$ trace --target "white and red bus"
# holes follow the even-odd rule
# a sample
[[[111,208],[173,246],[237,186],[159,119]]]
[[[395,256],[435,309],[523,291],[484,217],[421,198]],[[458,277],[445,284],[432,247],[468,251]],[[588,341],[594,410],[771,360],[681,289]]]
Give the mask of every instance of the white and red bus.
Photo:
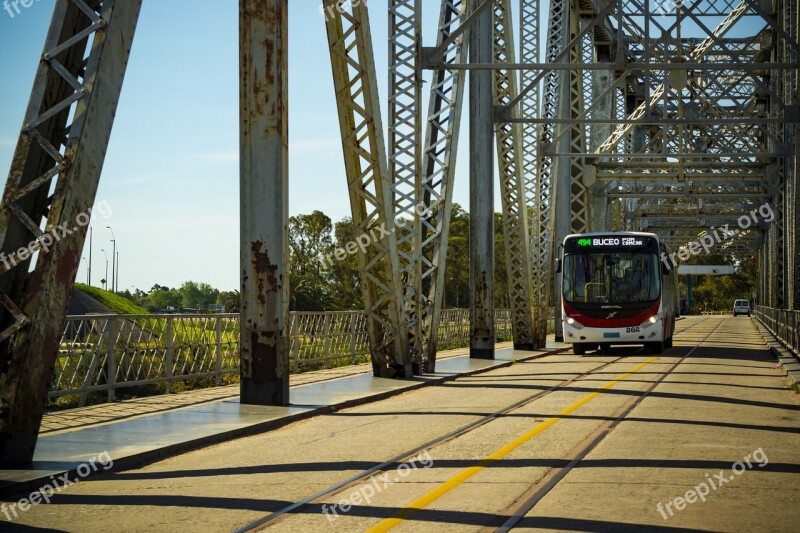
[[[574,354],[583,355],[587,349],[608,348],[612,345],[642,344],[653,353],[659,353],[665,348],[671,347],[675,323],[674,286],[674,274],[668,262],[661,259],[669,257],[670,250],[661,242],[656,234],[631,232],[575,234],[567,236],[563,243],[563,251],[557,269],[562,275],[561,307],[564,343],[572,343]]]

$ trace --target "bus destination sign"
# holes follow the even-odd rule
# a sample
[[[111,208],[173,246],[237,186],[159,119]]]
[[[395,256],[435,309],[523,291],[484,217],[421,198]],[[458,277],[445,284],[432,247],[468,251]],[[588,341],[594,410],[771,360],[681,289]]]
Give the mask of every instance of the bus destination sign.
[[[565,243],[565,251],[567,254],[578,253],[593,253],[602,251],[617,252],[628,250],[638,253],[649,251],[657,251],[657,242],[651,236],[643,236],[619,234],[604,234],[599,235],[579,235],[569,239]]]
[[[640,247],[645,245],[645,240],[641,237],[634,237],[629,236],[625,237],[606,237],[584,238],[578,239],[578,245],[582,247],[586,247],[590,246],[595,247],[604,247],[606,246],[621,247],[633,246]]]

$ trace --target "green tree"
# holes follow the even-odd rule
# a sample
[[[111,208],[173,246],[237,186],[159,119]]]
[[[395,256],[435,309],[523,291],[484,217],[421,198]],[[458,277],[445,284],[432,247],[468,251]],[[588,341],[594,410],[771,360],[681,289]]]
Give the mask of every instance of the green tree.
[[[176,291],[159,289],[157,290],[151,291],[146,300],[145,305],[150,311],[160,310],[164,310],[169,307],[178,308],[181,306],[181,296]]]
[[[504,223],[502,213],[494,213],[494,253],[495,263],[494,286],[494,304],[496,308],[506,309],[510,307],[509,298],[509,294],[508,271],[506,265],[506,251],[505,246]]]
[[[220,291],[217,297],[216,303],[224,306],[225,313],[238,313],[240,310],[240,293],[237,289],[233,291]]]
[[[335,304],[335,310],[356,310],[364,308],[362,298],[358,256],[354,254],[347,254],[341,261],[333,257],[327,265],[327,275],[330,280],[331,292],[336,295]],[[341,249],[349,242],[354,242],[356,237],[355,227],[351,218],[347,217],[335,224],[334,231],[336,247]]]
[[[201,306],[203,296],[198,284],[193,281],[186,281],[178,291],[180,294],[181,302],[181,306],[185,308],[197,308]]]
[[[448,245],[447,259],[445,267],[444,297],[443,307],[452,308],[467,307],[469,300],[469,227],[470,219],[469,214],[458,203],[453,203],[451,209],[451,218]]]
[[[755,257],[749,256],[742,257],[734,255],[698,255],[689,260],[689,264],[710,265],[734,265],[734,275],[692,275],[692,301],[693,307],[700,307],[709,310],[727,311],[731,310],[735,299],[752,299],[752,293],[756,285],[757,263]],[[682,288],[682,298],[685,298],[686,290],[686,276],[680,276]]]
[[[216,302],[218,297],[219,291],[207,283],[200,283],[198,286],[198,290],[200,294],[200,305],[206,308]]]
[[[300,215],[289,218],[289,239],[291,263],[290,268],[292,272],[303,276],[311,274],[322,280],[322,262],[324,257],[332,251],[332,223],[330,218],[318,209],[309,215]]]

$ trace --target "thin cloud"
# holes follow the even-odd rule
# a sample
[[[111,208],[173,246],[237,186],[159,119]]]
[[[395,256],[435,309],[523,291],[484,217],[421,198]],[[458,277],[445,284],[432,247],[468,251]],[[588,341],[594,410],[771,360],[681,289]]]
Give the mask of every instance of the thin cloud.
[[[331,137],[327,138],[306,139],[290,143],[289,147],[290,155],[300,155],[325,151],[341,147],[341,140],[335,137]]]
[[[7,148],[13,148],[16,146],[17,140],[16,138],[4,137],[0,137],[0,148],[4,149]]]
[[[217,152],[205,153],[198,155],[198,159],[204,161],[211,163],[227,164],[232,163],[238,163],[240,158],[240,154],[238,150],[229,150],[225,151],[221,151]]]

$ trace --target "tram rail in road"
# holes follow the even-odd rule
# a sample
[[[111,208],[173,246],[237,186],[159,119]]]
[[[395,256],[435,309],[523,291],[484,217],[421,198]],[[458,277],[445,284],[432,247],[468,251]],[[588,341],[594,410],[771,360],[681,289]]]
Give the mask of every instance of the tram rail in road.
[[[355,487],[368,478],[397,467],[401,463],[411,460],[423,451],[429,451],[464,435],[501,417],[518,410],[556,391],[563,390],[578,382],[630,357],[642,354],[646,350],[640,347],[635,349],[625,348],[616,351],[626,353],[543,390],[539,391],[470,423],[402,453],[380,464],[365,470],[266,516],[235,530],[236,533],[255,531],[277,522],[295,512],[299,512],[306,506],[321,505],[328,499]],[[480,471],[489,467],[525,442],[533,438],[582,406],[657,360],[658,356],[653,356],[622,374],[542,423],[457,475],[400,511],[369,530],[373,532],[387,531],[459,485]],[[598,436],[576,453],[568,466],[547,475],[557,482],[583,457],[625,416],[676,367],[700,345],[701,341],[678,361],[640,396],[632,399],[623,406],[613,422],[604,424],[597,431]],[[529,499],[531,508],[546,493],[544,485]],[[706,318],[682,328],[675,334],[682,334],[710,320]],[[703,340],[715,332],[715,328]]]

